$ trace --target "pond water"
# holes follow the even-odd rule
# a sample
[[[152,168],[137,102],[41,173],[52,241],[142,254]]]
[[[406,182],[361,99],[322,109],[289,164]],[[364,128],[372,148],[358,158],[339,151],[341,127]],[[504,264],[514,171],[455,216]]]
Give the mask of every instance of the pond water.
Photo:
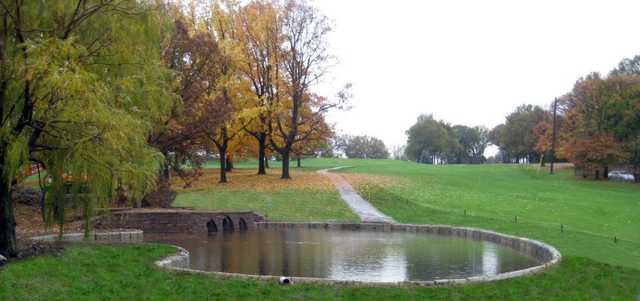
[[[191,268],[201,270],[260,275],[317,277],[339,280],[352,280],[376,282],[422,281],[429,280],[459,278],[482,275],[490,275],[527,268],[538,264],[536,260],[507,247],[484,241],[468,240],[463,238],[404,232],[377,232],[342,230],[308,229],[266,229],[241,232],[219,233],[207,236],[165,234],[161,235],[145,234],[145,240],[151,242],[160,242],[178,245],[189,251]]]

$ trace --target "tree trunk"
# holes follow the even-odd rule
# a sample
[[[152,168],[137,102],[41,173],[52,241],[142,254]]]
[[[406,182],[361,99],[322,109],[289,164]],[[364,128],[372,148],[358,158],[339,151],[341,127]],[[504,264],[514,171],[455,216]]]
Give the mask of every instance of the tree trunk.
[[[540,167],[545,167],[544,154],[543,152],[540,156],[540,161],[539,159],[540,165]]]
[[[604,166],[603,177],[604,179],[608,179],[609,168],[608,165],[606,165]]]
[[[222,150],[224,149],[221,147],[219,147],[220,159],[220,168],[219,166],[220,172],[219,183],[227,183],[226,170],[226,150]]]
[[[8,258],[16,256],[16,245],[15,220],[13,204],[10,195],[11,183],[7,180],[6,175],[0,175],[0,254]],[[4,164],[0,165],[4,167]]]
[[[636,183],[640,183],[640,165],[638,164],[634,164],[634,173],[633,171],[634,181]]]
[[[301,168],[301,156],[298,155],[296,159],[297,159],[297,168]]]
[[[163,181],[169,182],[171,178],[171,173],[170,164],[167,162],[166,162],[162,164],[162,168],[161,177]]]
[[[601,170],[597,169],[595,171],[595,180],[599,180],[600,178],[600,171]]]
[[[233,163],[231,155],[227,155],[225,168],[226,170],[226,172],[232,172],[233,168]]]
[[[266,156],[266,133],[262,132],[257,135],[259,135],[258,139],[259,145],[258,159],[259,163],[258,171],[258,175],[266,175],[266,168],[268,168],[268,164]]]
[[[264,161],[265,169],[271,168],[269,166],[269,160],[267,156],[265,155]],[[266,172],[265,173],[266,175]]]
[[[287,151],[282,154],[282,173],[281,178],[284,179],[290,179],[289,166],[290,157],[290,153],[291,152]]]

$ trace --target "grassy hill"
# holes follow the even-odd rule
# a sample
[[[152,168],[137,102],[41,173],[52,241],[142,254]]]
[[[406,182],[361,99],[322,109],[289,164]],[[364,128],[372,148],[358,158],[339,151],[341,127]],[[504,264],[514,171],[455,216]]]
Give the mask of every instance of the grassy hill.
[[[447,224],[478,227],[541,240],[557,247],[564,256],[560,265],[542,274],[488,283],[442,288],[423,288],[415,287],[377,288],[299,284],[284,287],[273,283],[168,272],[152,267],[152,261],[172,251],[170,247],[149,245],[120,247],[87,245],[71,247],[62,257],[41,257],[10,265],[0,273],[0,300],[48,299],[129,299],[182,300],[186,299],[299,300],[544,300],[637,300],[640,296],[640,184],[585,181],[575,178],[569,170],[561,171],[554,175],[526,166],[504,165],[462,165],[434,166],[387,160],[312,159],[303,161],[303,169],[296,169],[292,181],[279,181],[277,169],[271,169],[268,177],[255,177],[252,162],[237,164],[244,169],[233,171],[230,185],[215,185],[215,171],[209,171],[193,188],[181,189],[179,181],[173,184],[181,190],[175,205],[214,210],[254,210],[273,219],[288,220],[357,220],[329,184],[313,172],[321,167],[352,166],[339,171],[376,207],[399,222],[414,223]]]

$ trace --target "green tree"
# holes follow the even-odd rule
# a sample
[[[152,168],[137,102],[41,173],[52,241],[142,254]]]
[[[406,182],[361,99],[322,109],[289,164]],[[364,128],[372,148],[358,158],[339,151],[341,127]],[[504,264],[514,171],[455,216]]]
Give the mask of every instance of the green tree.
[[[509,162],[521,162],[523,159],[530,163],[536,162],[541,158],[535,147],[538,140],[535,134],[534,129],[539,123],[545,120],[545,112],[540,106],[528,105],[521,105],[513,112],[506,117],[506,122],[495,127],[489,135],[493,144],[498,146],[503,153],[503,158]]]
[[[345,136],[341,138],[341,149],[345,154],[349,158],[372,159],[387,159],[389,156],[389,152],[383,141],[375,137],[370,137],[365,135],[363,136]]]
[[[0,178],[0,254],[11,256],[15,255],[15,218],[9,193],[10,187],[15,182],[18,171],[30,161],[41,162],[53,179],[47,199],[47,222],[64,222],[64,209],[72,203],[79,203],[84,209],[87,220],[97,202],[110,198],[116,177],[127,185],[131,199],[139,198],[155,184],[156,171],[154,167],[161,158],[145,141],[155,122],[163,120],[172,98],[168,91],[170,75],[161,63],[159,47],[164,20],[154,3],[134,0],[16,1],[0,0],[0,15],[3,21],[0,31],[0,164],[2,171]]]
[[[483,155],[488,143],[488,131],[486,128],[477,126],[475,127],[469,127],[462,125],[456,125],[452,127],[454,137],[457,141],[457,146],[453,154],[455,159],[450,163],[483,163],[484,159]]]
[[[451,140],[448,131],[443,122],[436,121],[432,115],[422,115],[418,117],[417,121],[406,133],[408,136],[407,145],[405,152],[408,158],[417,162],[424,163],[435,163],[436,159],[444,158],[451,146]]]

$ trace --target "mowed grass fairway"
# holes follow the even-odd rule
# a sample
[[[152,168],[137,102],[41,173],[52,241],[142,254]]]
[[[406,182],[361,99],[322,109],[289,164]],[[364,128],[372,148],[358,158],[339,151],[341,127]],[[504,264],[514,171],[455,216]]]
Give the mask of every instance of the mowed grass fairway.
[[[176,205],[215,210],[255,210],[274,219],[291,220],[355,220],[354,216],[322,179],[315,179],[315,173],[306,172],[325,167],[352,166],[342,171],[351,180],[357,174],[378,175],[368,182],[361,177],[353,185],[381,211],[402,223],[448,224],[478,227],[536,239],[555,245],[564,256],[561,264],[541,274],[496,282],[441,288],[400,287],[382,288],[295,284],[290,286],[280,286],[274,283],[220,278],[163,271],[154,267],[153,261],[173,251],[172,247],[153,245],[110,246],[79,245],[69,248],[62,257],[40,257],[12,264],[0,272],[0,300],[66,300],[75,299],[98,300],[146,299],[161,300],[270,300],[279,299],[318,300],[637,300],[640,296],[640,186],[622,183],[585,181],[574,178],[571,171],[560,171],[556,176],[529,167],[506,165],[434,166],[387,160],[338,160],[315,159],[303,161],[304,168],[298,172],[300,182],[294,180],[274,188],[264,183],[277,179],[277,170],[269,170],[273,178],[253,179],[254,170],[236,170],[230,181],[237,183],[222,187],[213,183],[213,178],[180,192]]]
[[[603,262],[640,269],[640,185],[625,183],[584,181],[574,177],[571,170],[563,170],[554,175],[530,167],[509,165],[467,165],[427,166],[407,162],[375,161],[368,162],[352,161],[353,168],[344,172],[378,173],[406,178],[406,184],[395,186],[360,185],[358,190],[379,209],[403,223],[449,224],[484,228],[540,240],[554,245],[565,255],[583,256]]]

